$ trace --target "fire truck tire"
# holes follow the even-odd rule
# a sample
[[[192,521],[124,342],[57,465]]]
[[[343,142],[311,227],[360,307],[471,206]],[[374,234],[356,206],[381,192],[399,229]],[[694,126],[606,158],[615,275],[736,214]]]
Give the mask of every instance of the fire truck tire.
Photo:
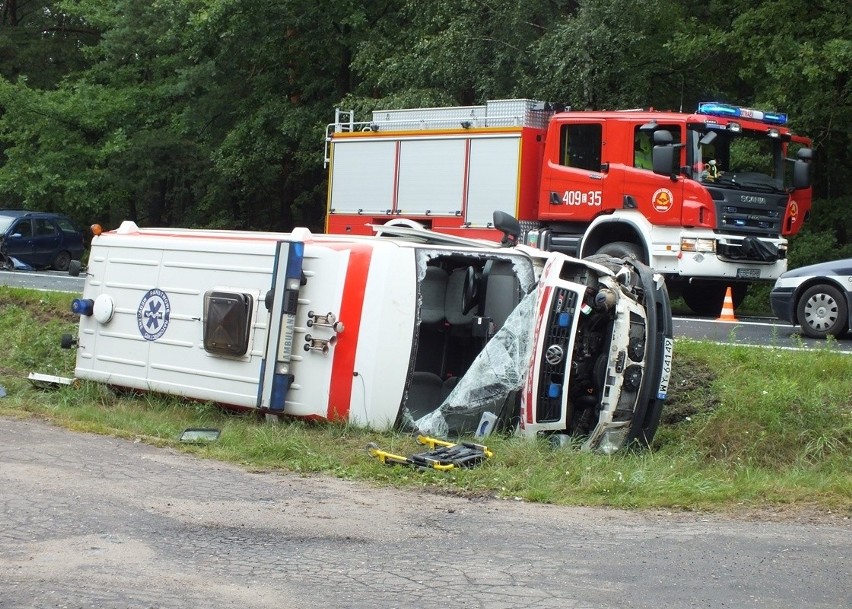
[[[618,258],[631,258],[644,262],[642,250],[640,246],[634,243],[621,241],[606,244],[599,248],[596,253],[608,255]]]
[[[682,287],[681,295],[686,305],[695,313],[702,316],[718,316],[721,312],[726,291],[728,287],[732,287],[732,299],[734,308],[741,305],[748,292],[748,284],[742,283],[729,284],[723,281],[701,280],[696,280]]]

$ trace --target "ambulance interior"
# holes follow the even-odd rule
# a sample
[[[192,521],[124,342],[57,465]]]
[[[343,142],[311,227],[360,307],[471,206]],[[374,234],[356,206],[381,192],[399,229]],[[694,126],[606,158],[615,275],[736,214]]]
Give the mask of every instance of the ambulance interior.
[[[508,352],[500,340],[491,346],[494,336],[507,336],[513,343],[519,330],[526,334],[525,348],[529,343],[532,309],[519,321],[512,315],[534,286],[534,274],[531,261],[524,256],[485,254],[480,255],[421,250],[418,255],[420,311],[409,385],[401,415],[403,426],[439,436],[456,435],[474,431],[484,410],[504,419],[512,414],[516,392],[506,388],[506,382],[512,387],[528,362],[511,347]],[[484,352],[489,355],[471,374],[477,377],[469,390],[457,391],[459,381],[469,372],[478,355]],[[453,408],[447,401],[452,395],[455,399]]]

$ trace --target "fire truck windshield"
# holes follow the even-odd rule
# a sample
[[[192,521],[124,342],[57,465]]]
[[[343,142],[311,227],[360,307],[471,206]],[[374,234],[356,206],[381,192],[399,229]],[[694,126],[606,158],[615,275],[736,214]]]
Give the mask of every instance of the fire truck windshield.
[[[693,179],[709,184],[714,184],[720,187],[739,188],[767,192],[783,192],[786,185],[784,155],[782,143],[778,137],[772,137],[765,131],[744,130],[737,132],[726,130],[709,130],[702,124],[699,128],[689,128],[687,138],[687,162]]]

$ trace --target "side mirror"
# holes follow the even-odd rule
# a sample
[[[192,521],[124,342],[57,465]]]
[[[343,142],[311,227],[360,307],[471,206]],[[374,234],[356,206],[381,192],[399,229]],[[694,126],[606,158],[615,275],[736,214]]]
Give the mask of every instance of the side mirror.
[[[810,187],[810,165],[807,161],[800,159],[795,161],[793,169],[793,189],[804,189]]]
[[[653,148],[652,155],[652,165],[654,173],[660,175],[673,176],[674,161],[676,148],[670,145],[657,145]],[[655,140],[656,142],[656,133]]]
[[[503,238],[501,241],[501,246],[510,247],[516,245],[521,233],[521,226],[517,219],[506,213],[498,210],[493,212],[493,226],[503,233]]]
[[[661,129],[654,132],[653,139],[655,146],[670,146],[673,142],[673,138],[671,132]]]

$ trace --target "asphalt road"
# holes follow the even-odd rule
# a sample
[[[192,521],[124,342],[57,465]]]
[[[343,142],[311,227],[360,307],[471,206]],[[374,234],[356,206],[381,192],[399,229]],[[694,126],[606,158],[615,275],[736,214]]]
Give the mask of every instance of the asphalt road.
[[[729,608],[839,609],[852,606],[852,524],[847,517],[823,515],[816,519],[765,513],[752,521],[689,513],[643,512],[555,507],[489,498],[475,499],[382,488],[332,478],[253,472],[136,442],[66,431],[40,422],[0,419],[0,605],[3,609],[62,608],[136,609],[197,608],[281,609],[372,608],[424,609],[454,607],[499,609],[524,608],[648,609]]]

